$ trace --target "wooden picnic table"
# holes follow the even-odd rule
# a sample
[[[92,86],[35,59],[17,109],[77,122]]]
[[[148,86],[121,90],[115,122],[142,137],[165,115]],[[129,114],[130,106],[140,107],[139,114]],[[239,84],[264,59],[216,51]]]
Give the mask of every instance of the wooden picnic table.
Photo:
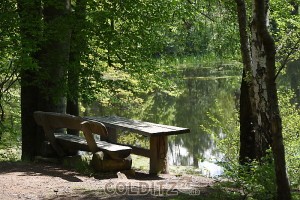
[[[132,153],[138,155],[144,156],[150,158],[150,169],[149,173],[153,174],[162,173],[168,173],[168,159],[167,161],[168,143],[167,136],[172,135],[176,135],[180,134],[189,133],[191,129],[179,127],[159,124],[130,119],[122,117],[114,116],[105,116],[103,117],[83,117],[89,120],[96,121],[100,122],[104,124],[108,130],[108,138],[101,138],[101,140],[108,140],[106,141],[117,143],[117,130],[127,131],[149,137],[150,139],[150,149],[147,149],[131,145],[127,145],[132,148]]]

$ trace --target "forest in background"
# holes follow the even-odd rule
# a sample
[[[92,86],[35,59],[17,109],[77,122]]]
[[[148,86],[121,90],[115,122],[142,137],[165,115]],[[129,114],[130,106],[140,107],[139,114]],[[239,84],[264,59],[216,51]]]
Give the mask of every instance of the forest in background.
[[[96,101],[102,104],[111,105],[118,103],[136,102],[142,104],[139,100],[142,95],[161,91],[174,96],[178,90],[172,78],[180,69],[173,64],[177,61],[193,57],[200,63],[229,62],[237,61],[245,65],[245,56],[240,53],[241,24],[249,34],[253,21],[248,21],[251,17],[252,2],[238,1],[178,1],[104,1],[100,2],[87,0],[68,1],[6,0],[0,3],[1,12],[0,31],[0,88],[1,146],[5,148],[23,141],[22,152],[23,159],[30,159],[39,152],[39,144],[44,138],[34,131],[36,126],[32,121],[32,111],[39,110],[62,112],[66,109],[68,113],[78,115],[82,108]],[[299,129],[298,125],[299,79],[299,1],[284,1],[272,0],[270,4],[268,25],[276,47],[276,67],[274,75],[280,89],[279,98],[281,105],[280,109],[283,121],[283,131],[286,149],[286,158],[292,186],[295,188],[299,187]],[[257,150],[256,156],[245,153],[244,158],[254,156],[250,159],[259,158],[250,165],[261,166],[261,158],[265,156],[264,151]],[[250,180],[248,173],[231,175],[240,178],[241,184],[254,183],[260,179]],[[228,148],[223,147],[227,140],[220,140],[220,147],[224,149],[224,153],[235,158],[232,163],[239,163],[238,155],[228,154]],[[240,22],[241,4],[245,2],[245,24]],[[272,166],[269,171],[260,167],[256,174],[272,171]],[[271,142],[267,142],[258,148],[266,149]],[[239,129],[233,137],[238,140],[240,134]],[[250,191],[261,191],[256,188],[245,188]],[[218,122],[213,116],[211,126]],[[261,190],[274,191],[271,186]],[[231,138],[227,137],[229,143]],[[247,80],[246,75],[243,80]]]

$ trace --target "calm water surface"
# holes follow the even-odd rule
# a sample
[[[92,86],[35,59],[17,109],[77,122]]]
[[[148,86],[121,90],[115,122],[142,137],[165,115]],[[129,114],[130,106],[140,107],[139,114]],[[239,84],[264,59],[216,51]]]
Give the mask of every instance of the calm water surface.
[[[202,169],[202,173],[206,174],[205,168],[215,171],[207,173],[210,175],[221,173],[219,168],[213,163],[223,158],[215,147],[212,137],[200,126],[203,126],[211,131],[215,132],[225,138],[227,133],[223,133],[221,126],[213,125],[208,115],[214,116],[219,119],[221,123],[227,123],[226,119],[232,117],[237,104],[241,70],[237,67],[232,65],[219,65],[221,66],[208,68],[196,66],[191,66],[181,69],[177,82],[181,92],[179,96],[171,96],[163,92],[158,92],[144,97],[144,103],[140,106],[134,106],[126,109],[115,106],[114,108],[97,105],[91,108],[88,114],[99,115],[117,115],[151,122],[190,128],[191,133],[174,136],[169,137],[169,164],[174,165],[194,166],[197,168]],[[147,142],[135,138],[128,136],[134,145],[147,146]]]

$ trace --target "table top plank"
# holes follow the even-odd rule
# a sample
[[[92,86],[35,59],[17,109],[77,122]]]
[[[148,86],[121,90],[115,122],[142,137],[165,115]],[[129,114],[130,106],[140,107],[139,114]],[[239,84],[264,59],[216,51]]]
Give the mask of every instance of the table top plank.
[[[126,130],[147,136],[154,136],[171,135],[175,135],[179,134],[188,133],[190,132],[190,129],[186,128],[173,126],[158,124],[136,120],[124,118],[125,117],[111,116],[106,116],[102,117],[83,117],[86,119],[91,120],[98,121],[102,123],[106,126],[112,128]]]

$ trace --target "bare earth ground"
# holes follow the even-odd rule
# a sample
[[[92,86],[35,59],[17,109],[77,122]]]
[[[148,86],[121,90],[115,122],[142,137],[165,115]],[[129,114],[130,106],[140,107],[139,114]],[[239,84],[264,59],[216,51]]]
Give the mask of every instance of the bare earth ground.
[[[131,177],[127,175],[128,179],[122,174],[118,176],[116,173],[104,173],[95,177],[83,176],[76,172],[57,165],[41,163],[5,162],[0,162],[0,199],[6,200],[17,199],[105,199],[116,199],[120,200],[139,199],[154,199],[171,198],[175,196],[179,193],[198,195],[205,195],[214,181],[211,179],[199,176],[184,175],[180,176],[170,175],[151,176],[145,173],[137,172]]]

